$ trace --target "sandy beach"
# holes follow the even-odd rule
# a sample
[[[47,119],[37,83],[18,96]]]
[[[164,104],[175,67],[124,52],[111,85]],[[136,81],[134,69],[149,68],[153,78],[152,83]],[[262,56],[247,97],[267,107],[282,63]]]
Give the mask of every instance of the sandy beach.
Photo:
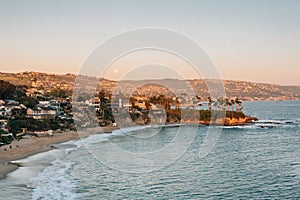
[[[77,132],[72,131],[72,132],[55,133],[52,137],[26,137],[26,139],[18,140],[20,141],[14,140],[11,144],[0,147],[0,179],[4,179],[7,174],[17,169],[18,167],[9,163],[11,161],[22,159],[37,153],[43,152],[53,149],[52,145],[69,141],[79,139],[79,136]],[[102,131],[98,128],[89,128],[85,130],[83,135],[81,131],[80,137],[89,135],[103,132],[108,133],[118,128],[108,127],[101,127]]]

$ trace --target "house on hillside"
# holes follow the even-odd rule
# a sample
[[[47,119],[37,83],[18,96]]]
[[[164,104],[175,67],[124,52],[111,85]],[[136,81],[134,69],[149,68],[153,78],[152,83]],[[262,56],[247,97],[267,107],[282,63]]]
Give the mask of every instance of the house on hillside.
[[[11,109],[8,107],[1,105],[0,108],[0,116],[11,116]]]
[[[39,108],[35,110],[29,109],[31,108],[27,109],[26,117],[36,119],[42,120],[43,119],[54,119],[56,116],[56,109],[54,109],[50,107],[42,107],[44,108]]]
[[[100,99],[98,97],[94,97],[96,98],[91,99],[87,102],[89,106],[95,107],[96,111],[100,111],[100,107],[101,103]]]
[[[5,100],[6,104],[6,105],[10,106],[14,106],[15,104],[15,106],[19,105],[19,102],[14,100]]]
[[[19,116],[23,113],[25,113],[25,110],[28,108],[22,104],[18,104],[20,103],[14,100],[4,100],[6,101],[0,100],[0,116],[4,116],[8,117],[13,116]]]

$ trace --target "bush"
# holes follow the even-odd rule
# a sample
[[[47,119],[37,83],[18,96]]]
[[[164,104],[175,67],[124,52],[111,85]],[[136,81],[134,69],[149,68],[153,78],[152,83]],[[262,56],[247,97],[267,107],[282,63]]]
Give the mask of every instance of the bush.
[[[13,137],[11,136],[1,136],[0,139],[0,143],[2,143],[5,143],[1,145],[1,144],[0,145],[0,146],[9,144],[13,141]]]
[[[27,128],[28,131],[40,131],[55,130],[59,128],[59,123],[57,120],[51,119],[44,120],[26,119],[15,119],[9,121],[9,128],[10,132],[17,133],[22,131],[22,128]]]
[[[1,145],[1,144],[0,145],[0,146],[4,145],[9,144],[13,141],[13,137],[11,136],[2,136],[2,134],[7,134],[7,132],[3,131],[5,130],[0,129],[0,143],[2,143],[5,143]]]

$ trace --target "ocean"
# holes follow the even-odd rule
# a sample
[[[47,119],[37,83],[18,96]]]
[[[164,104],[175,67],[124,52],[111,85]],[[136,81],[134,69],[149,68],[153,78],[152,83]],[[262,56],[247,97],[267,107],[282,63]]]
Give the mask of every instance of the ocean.
[[[41,199],[45,200],[62,199],[300,199],[300,101],[262,101],[258,102],[243,102],[244,113],[261,119],[257,123],[244,126],[216,128],[220,133],[209,143],[211,147],[205,156],[200,156],[203,144],[208,142],[209,127],[201,126],[176,125],[164,127],[133,127],[115,131],[111,134],[103,134],[93,135],[85,139],[56,145],[56,149],[35,155],[15,162],[21,163],[23,167],[9,174],[7,178],[0,181],[1,194],[0,199]]]

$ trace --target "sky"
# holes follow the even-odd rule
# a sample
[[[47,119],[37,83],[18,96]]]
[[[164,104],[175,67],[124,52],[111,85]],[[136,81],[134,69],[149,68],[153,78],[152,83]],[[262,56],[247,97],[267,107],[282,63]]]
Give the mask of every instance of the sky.
[[[90,0],[85,1],[71,0],[28,0],[24,1],[12,0],[0,0],[0,72],[38,71],[56,73],[79,73],[84,62],[97,46],[113,36],[125,31],[145,27],[159,27],[174,30],[184,34],[191,38],[203,47],[215,65],[220,75],[223,79],[252,81],[291,85],[300,85],[300,1],[296,0],[185,0],[178,1],[174,0],[116,0],[112,1]],[[130,60],[139,59],[133,54],[126,59],[126,63],[119,62],[119,66],[131,65]],[[109,71],[113,72],[108,77],[114,78],[112,74],[122,72],[113,66]],[[153,74],[159,78],[169,73]],[[141,69],[134,74],[143,73]],[[157,65],[152,69],[160,69]],[[192,76],[192,72],[186,76]],[[162,66],[161,71],[165,72]]]

